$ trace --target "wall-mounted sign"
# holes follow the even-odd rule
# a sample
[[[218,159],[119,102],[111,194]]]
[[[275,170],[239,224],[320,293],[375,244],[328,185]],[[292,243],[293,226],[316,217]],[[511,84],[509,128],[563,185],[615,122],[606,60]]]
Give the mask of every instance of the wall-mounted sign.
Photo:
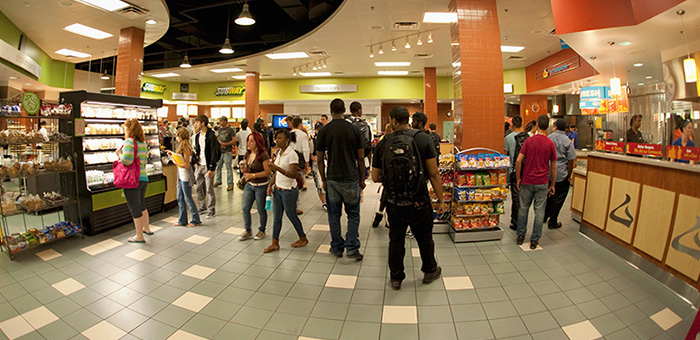
[[[667,146],[666,151],[667,157],[673,159],[679,159],[683,160],[699,162],[700,160],[700,148],[695,147],[673,146]]]
[[[626,153],[630,154],[643,155],[647,155],[655,157],[663,157],[663,149],[662,145],[641,143],[626,143]]]
[[[22,97],[21,104],[22,102],[22,107],[27,114],[31,115],[35,115],[39,112],[41,105],[41,99],[33,92],[25,92]]]
[[[180,84],[180,92],[189,92],[189,84]]]
[[[320,84],[318,85],[300,85],[300,93],[326,93],[349,92],[357,92],[357,84]]]
[[[611,97],[609,94],[609,87],[605,86],[591,86],[587,87],[581,87],[580,98],[582,100],[591,100],[610,99]]]
[[[26,54],[20,51],[13,46],[9,44],[2,40],[0,40],[0,58],[5,60],[27,71],[38,78],[40,78],[42,74],[42,69],[40,65]]]
[[[510,94],[514,93],[514,85],[511,83],[504,83],[504,94]]]
[[[172,95],[172,99],[175,100],[197,100],[197,94],[195,93],[187,93],[177,92],[173,92]]]
[[[613,98],[610,94],[610,88],[606,86],[594,86],[592,87],[585,87],[581,88],[580,101],[580,107],[583,115],[605,114],[610,113],[629,112],[629,107],[628,98],[625,91],[620,95]]]
[[[231,86],[227,87],[218,87],[215,92],[216,97],[217,96],[238,96],[242,95],[245,91],[245,86]]]
[[[564,61],[553,65],[546,68],[535,73],[535,80],[538,81],[544,80],[565,72],[571,71],[580,67],[580,56],[575,56]]]
[[[162,94],[164,93],[167,87],[166,85],[156,84],[147,82],[143,82],[141,89],[141,92],[149,92],[153,93]]]

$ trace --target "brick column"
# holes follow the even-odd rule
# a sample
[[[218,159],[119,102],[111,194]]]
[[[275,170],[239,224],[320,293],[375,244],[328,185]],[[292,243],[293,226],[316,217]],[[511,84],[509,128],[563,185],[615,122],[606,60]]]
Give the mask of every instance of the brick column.
[[[428,121],[426,128],[428,127],[428,124],[432,123],[438,124],[437,82],[436,73],[436,67],[425,67],[424,70],[424,113],[426,114]]]
[[[453,63],[460,66],[453,68],[455,108],[454,112],[455,146],[461,149],[476,147],[485,147],[499,151],[504,149],[503,125],[504,119],[503,73],[500,46],[500,34],[495,0],[451,0],[450,11],[458,13],[458,22],[451,25],[451,41],[458,44],[452,46]]]
[[[115,87],[115,94],[125,96],[140,97],[141,77],[141,73],[143,68],[144,40],[145,31],[135,27],[121,29],[119,40],[116,70]]]
[[[260,110],[259,99],[259,72],[247,72],[245,80],[245,115],[246,119],[248,119],[251,129],[257,118]]]

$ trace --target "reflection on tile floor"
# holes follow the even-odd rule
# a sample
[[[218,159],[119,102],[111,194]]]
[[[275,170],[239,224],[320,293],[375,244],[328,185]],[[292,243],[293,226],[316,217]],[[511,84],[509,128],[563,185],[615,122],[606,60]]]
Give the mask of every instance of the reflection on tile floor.
[[[300,194],[303,224],[310,242],[306,247],[294,249],[288,246],[297,237],[288,221],[284,221],[279,252],[263,255],[262,250],[270,243],[271,217],[267,239],[239,241],[237,237],[243,230],[240,192],[217,188],[217,216],[194,228],[174,227],[176,210],[152,216],[153,236],[146,236],[147,244],[129,244],[126,239],[133,234],[133,226],[126,226],[92,237],[68,239],[20,256],[15,262],[0,256],[0,338],[17,339],[368,339],[597,339],[683,339],[696,311],[669,290],[578,232],[578,224],[568,218],[565,208],[560,217],[565,226],[557,230],[545,229],[537,252],[516,246],[514,232],[506,227],[503,241],[454,244],[447,234],[435,235],[436,256],[443,269],[443,278],[428,285],[422,284],[421,263],[415,240],[406,239],[406,278],[400,291],[392,291],[388,284],[387,252],[388,229],[370,227],[377,198],[376,185],[368,185],[363,202],[360,235],[365,260],[357,262],[329,254],[328,220],[313,190]],[[257,214],[253,214],[254,231],[257,225]]]

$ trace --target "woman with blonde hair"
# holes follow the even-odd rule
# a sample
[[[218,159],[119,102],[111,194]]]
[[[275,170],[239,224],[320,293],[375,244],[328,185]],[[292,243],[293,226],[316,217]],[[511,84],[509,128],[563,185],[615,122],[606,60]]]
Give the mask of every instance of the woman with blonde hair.
[[[141,125],[137,119],[127,119],[123,125],[125,136],[124,144],[115,152],[122,163],[127,166],[131,165],[138,156],[140,164],[140,170],[139,183],[138,187],[131,189],[123,189],[127,204],[135,225],[136,235],[127,240],[131,243],[146,243],[143,234],[153,235],[149,227],[149,215],[146,207],[145,196],[146,190],[148,183],[148,176],[146,171],[146,167],[148,156],[148,149],[145,140],[145,136]]]
[[[193,227],[202,223],[192,195],[192,189],[191,185],[194,177],[190,161],[192,154],[192,147],[190,141],[190,133],[186,128],[182,127],[176,131],[176,139],[178,143],[178,147],[175,152],[180,155],[181,159],[173,157],[173,161],[178,168],[177,198],[179,210],[179,218],[177,223],[174,223],[174,226],[180,226]],[[188,224],[187,219],[187,211],[188,207],[192,216],[192,219]],[[172,151],[168,151],[168,155],[172,155]]]

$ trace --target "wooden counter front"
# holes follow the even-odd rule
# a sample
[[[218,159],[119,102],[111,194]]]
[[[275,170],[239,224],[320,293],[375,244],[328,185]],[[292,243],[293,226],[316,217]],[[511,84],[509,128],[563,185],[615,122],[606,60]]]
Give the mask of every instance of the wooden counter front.
[[[695,287],[700,287],[700,242],[696,241],[700,238],[700,167],[684,164],[642,158],[600,153],[588,153],[587,178],[579,177],[579,181],[574,184],[574,194],[572,200],[572,211],[579,207],[580,196],[583,196],[582,225],[600,234]],[[581,190],[580,184],[586,190]]]

